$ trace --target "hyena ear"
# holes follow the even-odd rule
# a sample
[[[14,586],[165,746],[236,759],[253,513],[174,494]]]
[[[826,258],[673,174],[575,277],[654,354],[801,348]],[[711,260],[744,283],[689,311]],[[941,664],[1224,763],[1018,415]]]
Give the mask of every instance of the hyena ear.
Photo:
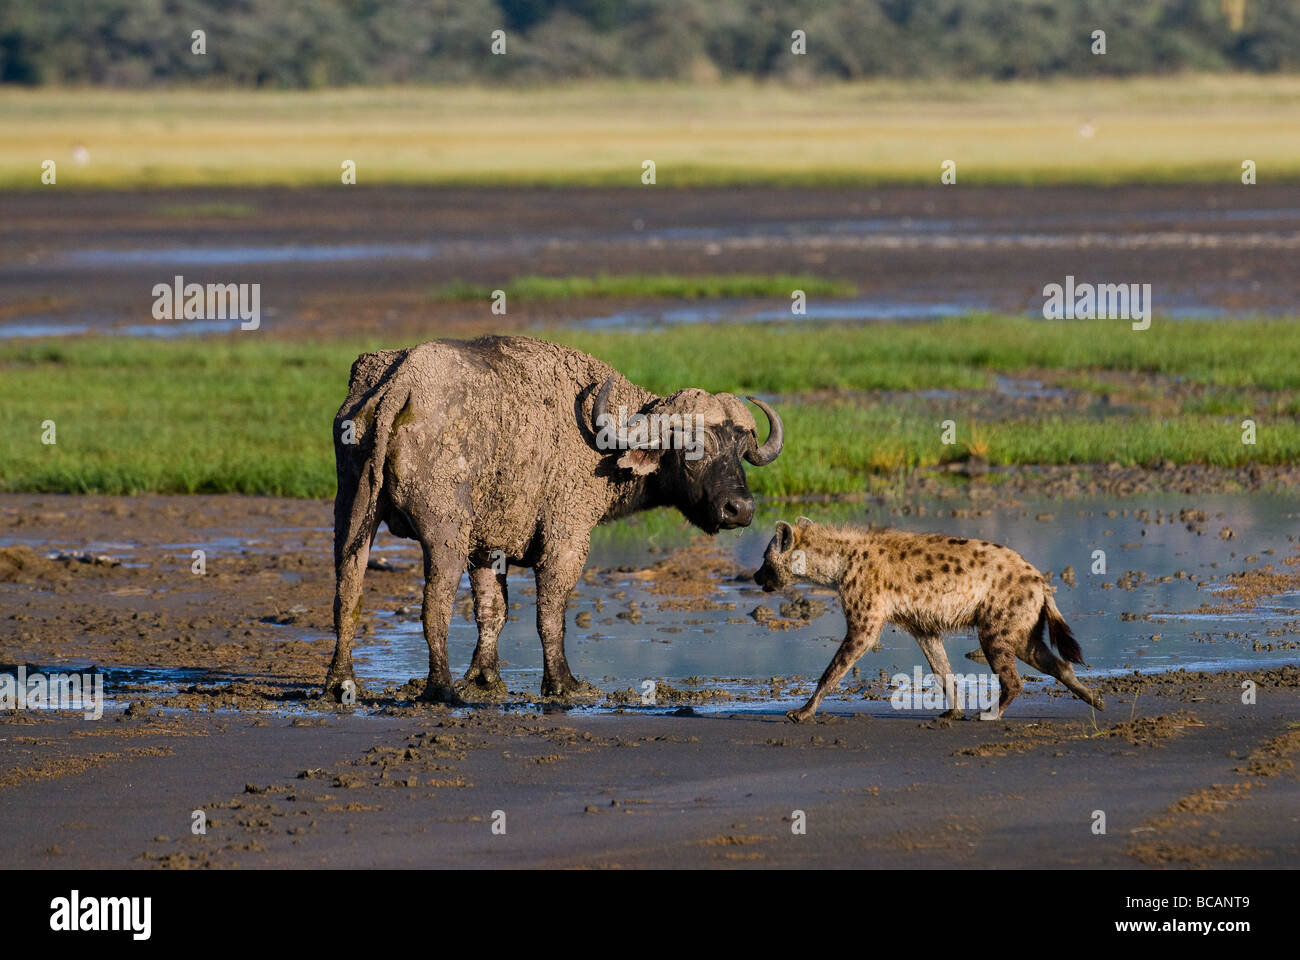
[[[804,516],[797,517],[797,526],[802,529],[810,526],[814,523],[808,517]]]
[[[653,449],[628,449],[617,461],[618,466],[631,470],[635,474],[639,476],[653,473],[658,467],[662,451]]]
[[[792,547],[794,539],[794,532],[792,527],[784,521],[778,521],[776,525],[776,533],[777,547],[779,552],[783,553],[787,551]]]

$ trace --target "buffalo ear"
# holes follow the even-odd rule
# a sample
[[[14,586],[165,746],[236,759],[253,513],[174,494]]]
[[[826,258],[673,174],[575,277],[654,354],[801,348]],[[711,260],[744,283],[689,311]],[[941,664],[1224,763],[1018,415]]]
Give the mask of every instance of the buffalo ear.
[[[647,475],[654,472],[659,467],[659,461],[662,451],[649,449],[629,449],[623,453],[617,462],[618,466],[631,470],[635,474],[639,476]]]
[[[792,527],[784,521],[778,521],[776,525],[776,535],[778,552],[783,553],[787,552],[793,545],[794,537],[794,532]]]

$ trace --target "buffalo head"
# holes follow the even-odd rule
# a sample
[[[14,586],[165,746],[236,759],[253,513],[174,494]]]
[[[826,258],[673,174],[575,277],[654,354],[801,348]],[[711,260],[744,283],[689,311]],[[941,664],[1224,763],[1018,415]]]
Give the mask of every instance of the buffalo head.
[[[608,407],[616,378],[608,378],[593,403],[592,414],[598,449],[622,451],[616,465],[639,476],[646,476],[663,503],[674,505],[694,524],[709,533],[749,525],[755,508],[741,460],[762,467],[774,461],[784,445],[782,420],[771,407],[753,397],[747,398],[762,410],[771,424],[767,439],[759,444],[756,423],[742,401],[735,396],[690,389],[657,399],[626,418]]]

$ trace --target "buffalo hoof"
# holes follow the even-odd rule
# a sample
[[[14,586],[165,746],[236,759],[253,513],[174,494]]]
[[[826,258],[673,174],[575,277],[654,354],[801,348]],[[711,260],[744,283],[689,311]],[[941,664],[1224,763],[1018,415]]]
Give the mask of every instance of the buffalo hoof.
[[[570,675],[562,680],[544,680],[542,688],[543,697],[560,699],[568,701],[577,700],[598,700],[604,696],[603,691],[591,684]]]
[[[455,682],[454,690],[460,697],[468,701],[498,701],[508,696],[508,688],[495,668],[471,668],[463,679]]]
[[[361,693],[361,689],[355,677],[351,672],[345,673],[329,673],[324,683],[320,700],[335,703],[355,703]]]
[[[419,699],[425,702],[443,704],[453,706],[460,706],[466,702],[461,698],[452,684],[440,681],[428,680]]]

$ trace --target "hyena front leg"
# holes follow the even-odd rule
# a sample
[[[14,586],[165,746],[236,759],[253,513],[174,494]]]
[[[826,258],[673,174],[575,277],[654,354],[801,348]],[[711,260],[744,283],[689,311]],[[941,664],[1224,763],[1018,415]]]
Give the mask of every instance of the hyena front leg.
[[[949,709],[940,716],[949,719],[961,719],[964,713],[958,704],[955,679],[941,639],[938,635],[927,634],[915,636],[935,676],[944,689],[946,702]]]
[[[884,613],[870,608],[858,611],[852,611],[846,607],[846,618],[849,624],[846,636],[820,679],[813,695],[802,707],[787,712],[787,717],[796,723],[812,718],[826,694],[837,687],[845,674],[861,656],[872,649],[879,643],[880,633],[885,621]]]

